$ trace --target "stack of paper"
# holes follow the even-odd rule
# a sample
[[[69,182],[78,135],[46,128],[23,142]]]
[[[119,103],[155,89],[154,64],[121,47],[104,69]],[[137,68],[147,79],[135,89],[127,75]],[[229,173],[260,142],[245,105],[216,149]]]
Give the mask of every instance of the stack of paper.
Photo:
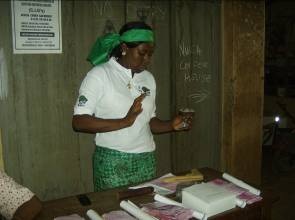
[[[249,189],[241,187],[238,185],[232,182],[228,182],[224,180],[218,178],[208,182],[211,184],[216,185],[223,188],[236,194],[236,201],[238,206],[242,208],[244,208],[247,204],[251,204],[258,201],[262,200],[262,197],[256,194],[252,193]],[[239,203],[241,203],[244,205],[239,205]],[[257,188],[256,191],[257,192],[258,192]]]
[[[197,184],[183,189],[182,194],[182,204],[186,207],[205,213],[207,217],[209,217],[233,208],[236,206],[236,194],[225,189],[221,187],[212,184],[206,183],[201,184]]]

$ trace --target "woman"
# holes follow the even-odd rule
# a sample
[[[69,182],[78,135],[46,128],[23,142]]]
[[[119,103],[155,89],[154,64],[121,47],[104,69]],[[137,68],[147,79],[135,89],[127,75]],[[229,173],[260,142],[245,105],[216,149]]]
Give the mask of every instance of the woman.
[[[95,140],[96,148],[93,159],[94,189],[98,191],[110,188],[142,182],[155,177],[155,159],[154,155],[155,145],[152,134],[157,134],[175,131],[188,130],[191,128],[191,117],[184,123],[184,118],[180,116],[176,116],[172,121],[162,121],[156,117],[156,108],[155,104],[156,88],[155,80],[151,73],[146,70],[154,50],[154,42],[153,33],[151,27],[142,22],[129,22],[123,26],[118,34],[109,34],[97,40],[88,58],[88,59],[94,66],[88,73],[81,85],[79,92],[79,97],[74,108],[74,114],[72,122],[73,128],[76,131],[96,134]]]

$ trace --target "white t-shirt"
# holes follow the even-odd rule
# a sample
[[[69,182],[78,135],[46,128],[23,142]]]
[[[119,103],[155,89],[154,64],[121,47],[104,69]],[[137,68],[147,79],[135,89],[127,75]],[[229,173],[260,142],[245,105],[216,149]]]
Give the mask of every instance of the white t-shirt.
[[[17,183],[10,177],[5,173],[0,170],[0,211],[1,215],[5,217],[7,220],[12,219],[13,216],[17,209],[23,204],[31,199],[34,195],[30,190],[22,186]]]
[[[154,78],[152,74],[145,70],[140,73],[135,73],[132,79],[131,70],[122,66],[112,57],[108,62],[94,67],[88,72],[81,85],[78,99],[74,108],[74,115],[88,114],[103,119],[119,119],[125,117],[133,103],[135,98],[139,96],[143,91],[147,91],[148,94],[142,102],[143,111],[138,116],[132,126],[114,131],[101,133],[97,133],[95,139],[96,145],[130,153],[135,153],[150,152],[155,149],[155,145],[149,124],[151,118],[155,116],[156,107],[155,104],[156,86]]]

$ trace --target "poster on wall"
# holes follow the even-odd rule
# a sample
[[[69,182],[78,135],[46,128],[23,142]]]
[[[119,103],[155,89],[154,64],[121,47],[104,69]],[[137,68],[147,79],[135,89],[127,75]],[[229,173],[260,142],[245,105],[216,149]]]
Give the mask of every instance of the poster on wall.
[[[11,3],[12,30],[13,40],[13,53],[18,54],[33,54],[56,53],[62,53],[61,11],[61,0],[12,0]]]

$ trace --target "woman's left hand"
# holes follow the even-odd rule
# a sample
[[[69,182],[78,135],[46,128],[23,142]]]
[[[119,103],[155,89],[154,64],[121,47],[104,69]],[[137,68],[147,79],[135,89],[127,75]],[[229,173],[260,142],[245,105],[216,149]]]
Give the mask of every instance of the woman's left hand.
[[[191,129],[192,127],[192,121],[193,117],[186,117],[179,115],[177,115],[177,117],[176,115],[172,121],[172,126],[175,131],[187,131]]]

